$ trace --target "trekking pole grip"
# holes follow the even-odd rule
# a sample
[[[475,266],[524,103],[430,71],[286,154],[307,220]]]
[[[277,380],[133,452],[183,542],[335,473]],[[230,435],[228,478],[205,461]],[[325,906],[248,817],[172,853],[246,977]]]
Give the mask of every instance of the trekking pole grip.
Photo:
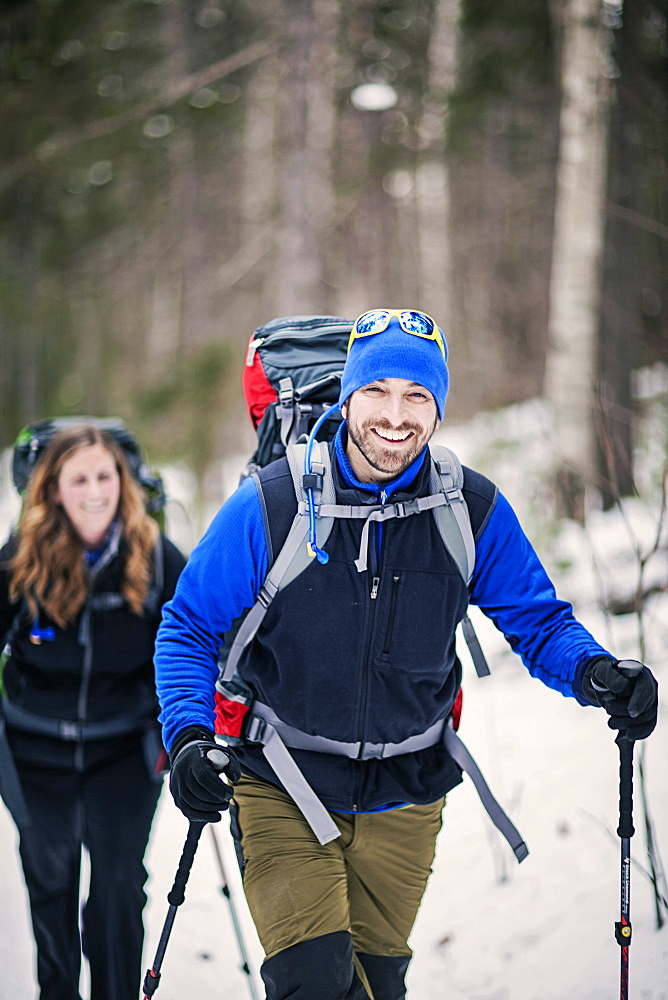
[[[205,824],[201,822],[196,822],[191,820],[172,888],[167,897],[169,904],[177,907],[183,903],[185,896],[185,889],[193,863],[195,852]],[[217,747],[210,749],[206,755],[218,773],[222,773],[229,762],[229,756]]]
[[[172,888],[167,897],[169,904],[177,907],[183,903],[185,896],[185,889],[193,863],[196,849],[203,830],[206,824],[198,822],[190,821],[188,831]]]
[[[620,731],[615,741],[619,747],[620,761],[620,813],[619,826],[617,831],[619,838],[630,838],[634,833],[632,813],[633,809],[633,764],[634,742],[627,738],[624,731]],[[618,661],[617,668],[623,675],[630,679],[638,676],[643,670],[643,664],[636,660],[624,659]]]
[[[619,780],[619,824],[617,833],[620,838],[630,838],[634,835],[633,816],[633,764],[634,742],[627,739],[623,732],[620,732],[615,741],[619,748],[620,763]]]

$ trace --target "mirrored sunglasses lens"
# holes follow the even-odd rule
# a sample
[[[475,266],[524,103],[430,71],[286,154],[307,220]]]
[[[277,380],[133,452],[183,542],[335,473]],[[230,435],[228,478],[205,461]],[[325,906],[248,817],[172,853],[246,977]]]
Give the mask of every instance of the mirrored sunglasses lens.
[[[430,318],[423,314],[412,311],[405,311],[401,313],[401,323],[405,331],[423,336],[429,336],[433,333],[434,325]]]
[[[376,310],[363,314],[357,321],[355,325],[356,332],[360,335],[365,335],[375,333],[384,329],[387,325],[387,313],[384,311]]]

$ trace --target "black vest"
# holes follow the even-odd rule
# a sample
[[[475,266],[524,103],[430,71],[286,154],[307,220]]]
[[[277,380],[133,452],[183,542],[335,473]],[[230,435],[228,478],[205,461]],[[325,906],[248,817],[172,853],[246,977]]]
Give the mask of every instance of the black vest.
[[[308,733],[343,741],[398,742],[420,733],[449,714],[461,682],[461,667],[455,651],[455,629],[468,607],[466,585],[444,545],[432,513],[426,512],[383,524],[382,554],[378,568],[359,573],[354,564],[359,548],[363,521],[337,519],[327,542],[328,563],[314,562],[275,598],[255,639],[239,662],[239,673],[284,722]],[[434,801],[461,780],[459,770],[441,745],[386,760],[356,761],[315,752],[291,751],[310,784],[329,809],[362,812],[399,802],[423,804]],[[280,551],[297,508],[288,462],[282,459],[260,471],[272,559]],[[464,491],[476,536],[493,506],[495,487],[482,477],[465,469]],[[276,784],[276,778],[259,751],[253,747],[240,750],[243,765],[255,774]],[[338,504],[361,504],[375,499],[344,484],[332,455]],[[408,492],[391,495],[394,502],[429,495],[429,455]],[[377,525],[371,526],[370,545],[376,545]]]

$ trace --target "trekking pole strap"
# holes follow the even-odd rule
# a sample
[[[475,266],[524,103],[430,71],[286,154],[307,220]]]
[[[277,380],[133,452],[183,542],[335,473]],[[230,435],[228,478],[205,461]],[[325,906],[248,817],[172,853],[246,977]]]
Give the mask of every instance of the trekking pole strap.
[[[455,731],[452,725],[448,724],[444,731],[444,743],[446,748],[459,767],[468,774],[474,785],[484,807],[492,821],[508,842],[520,864],[528,855],[529,851],[519,832],[493,795],[474,759]]]

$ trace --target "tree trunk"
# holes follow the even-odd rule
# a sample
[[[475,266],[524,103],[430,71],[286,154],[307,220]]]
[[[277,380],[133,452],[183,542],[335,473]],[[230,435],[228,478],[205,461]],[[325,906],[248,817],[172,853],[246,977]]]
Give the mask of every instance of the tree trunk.
[[[558,514],[585,522],[585,489],[595,478],[593,393],[595,373],[607,155],[607,127],[609,84],[606,76],[610,42],[608,29],[602,24],[600,0],[566,0],[563,10],[563,26],[560,131],[554,237],[549,300],[549,343],[543,392],[553,411],[554,450],[557,461],[555,477]]]
[[[643,151],[651,102],[640,60],[643,32],[648,13],[646,3],[624,4],[621,22],[614,34],[614,55],[617,67],[610,121],[608,203],[611,210],[606,214],[604,265],[598,360],[598,391],[597,458],[604,507],[611,507],[620,496],[628,496],[634,492],[633,465],[633,408],[631,378],[640,364],[643,335],[640,307],[644,287],[651,287],[651,279],[643,264],[643,230],[632,219],[642,219],[652,214],[647,202],[650,186],[644,172]]]
[[[437,0],[428,55],[429,65],[427,89],[419,131],[426,148],[420,155],[416,171],[416,202],[419,248],[419,263],[417,281],[420,291],[420,306],[432,314],[448,337],[453,327],[452,317],[453,307],[451,262],[452,242],[450,228],[450,177],[444,151],[448,114],[448,101],[456,82],[457,61],[461,7],[460,0]]]
[[[287,72],[281,88],[281,146],[277,165],[281,173],[278,236],[278,257],[274,274],[274,296],[276,315],[318,311],[325,308],[330,295],[325,282],[323,246],[333,219],[332,169],[335,122],[334,64],[338,7],[327,0],[290,0],[284,7],[286,45],[284,51]]]
[[[202,246],[203,230],[200,224],[198,180],[195,162],[195,147],[190,124],[187,116],[181,116],[168,144],[171,164],[171,198],[170,213],[173,218],[175,256],[179,272],[175,284],[180,294],[180,325],[181,341],[187,356],[206,343],[209,337],[208,299],[203,278],[205,271]],[[170,82],[186,77],[192,69],[191,46],[188,4],[183,0],[167,4],[164,29],[166,50],[169,54],[168,70]]]

